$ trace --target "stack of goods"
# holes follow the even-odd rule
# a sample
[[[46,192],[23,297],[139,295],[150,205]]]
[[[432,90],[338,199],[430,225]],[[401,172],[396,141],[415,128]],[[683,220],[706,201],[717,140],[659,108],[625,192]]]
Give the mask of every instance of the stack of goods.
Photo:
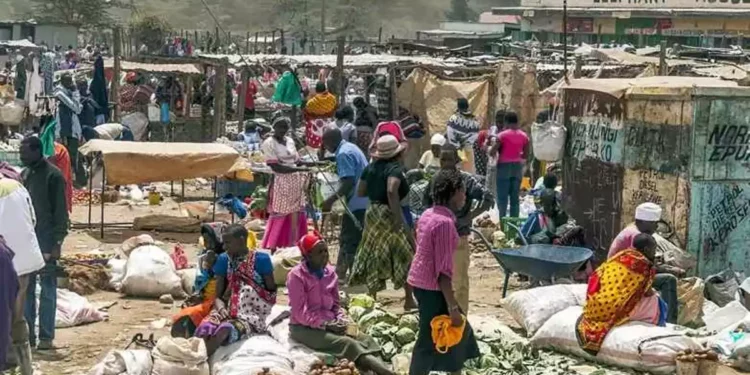
[[[359,375],[359,372],[356,367],[354,362],[351,362],[345,359],[343,359],[331,365],[324,364],[320,359],[313,364],[310,371],[307,375]],[[265,371],[257,374],[258,375],[268,375]]]
[[[105,290],[109,288],[109,282],[111,277],[110,272],[107,267],[107,263],[112,255],[100,254],[66,254],[61,257],[60,262],[68,279],[68,289],[80,295],[89,295],[94,293],[99,290]]]
[[[92,205],[97,205],[101,203],[101,194],[92,194],[87,190],[80,189],[82,190],[73,190],[73,205],[88,205],[90,199]]]

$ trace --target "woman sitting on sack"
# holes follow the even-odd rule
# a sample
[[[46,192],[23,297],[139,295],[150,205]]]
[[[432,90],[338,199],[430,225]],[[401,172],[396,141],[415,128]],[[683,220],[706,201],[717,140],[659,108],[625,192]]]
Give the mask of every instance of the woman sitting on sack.
[[[586,304],[577,324],[576,334],[580,345],[584,350],[594,355],[599,351],[610,330],[629,321],[640,321],[661,326],[666,325],[667,306],[651,288],[657,271],[654,264],[656,242],[652,236],[642,233],[634,238],[632,248],[620,252],[600,266],[590,278],[588,284]]]
[[[286,279],[291,309],[290,338],[316,351],[332,355],[339,359],[344,358],[353,362],[361,369],[374,372],[378,375],[394,375],[376,355],[382,351],[375,341],[368,336],[359,334],[352,336],[347,335],[348,322],[344,311],[340,306],[338,287],[338,278],[334,268],[328,264],[329,258],[327,245],[318,232],[310,232],[299,241],[299,248],[303,256],[303,262],[293,268]]]

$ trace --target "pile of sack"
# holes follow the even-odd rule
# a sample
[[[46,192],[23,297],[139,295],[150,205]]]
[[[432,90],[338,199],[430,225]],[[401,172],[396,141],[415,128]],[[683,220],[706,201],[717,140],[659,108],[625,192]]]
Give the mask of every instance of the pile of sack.
[[[556,350],[563,353],[570,354],[595,362],[642,371],[667,374],[675,372],[675,359],[678,353],[690,350],[694,351],[702,348],[701,344],[693,338],[686,336],[684,331],[677,330],[675,326],[659,327],[640,322],[630,322],[612,329],[605,339],[601,349],[595,357],[581,350],[576,335],[576,323],[581,315],[586,301],[586,285],[582,284],[573,285],[556,285],[531,289],[513,293],[503,301],[503,306],[527,333],[534,347]]]
[[[172,256],[157,245],[153,238],[147,235],[141,235],[130,239],[124,242],[118,254],[119,258],[110,260],[108,264],[111,269],[110,287],[128,296],[148,298],[158,298],[167,293],[175,298],[184,298],[188,294],[183,287],[183,282]]]

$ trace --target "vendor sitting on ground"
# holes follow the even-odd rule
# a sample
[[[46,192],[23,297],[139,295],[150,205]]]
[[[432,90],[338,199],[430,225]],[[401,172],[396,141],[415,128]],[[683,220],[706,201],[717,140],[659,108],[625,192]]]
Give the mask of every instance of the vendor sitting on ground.
[[[228,345],[246,338],[254,334],[262,334],[266,332],[266,319],[276,301],[276,285],[273,278],[273,267],[270,256],[266,253],[248,249],[248,231],[242,225],[234,224],[226,228],[223,237],[224,247],[228,256],[227,288],[225,293],[219,294],[220,298],[216,298],[211,312],[196,329],[195,336],[202,338],[206,341],[206,347],[209,358],[221,345]]]
[[[130,129],[130,128],[124,125],[116,123],[111,123],[107,124],[103,124],[95,127],[87,126],[83,126],[82,131],[82,135],[85,142],[87,142],[93,139],[111,140],[118,141],[134,141],[134,135]]]
[[[654,262],[656,242],[651,235],[642,233],[637,235],[633,241],[633,247],[619,252],[599,267],[589,280],[588,284],[586,304],[577,324],[576,333],[580,346],[594,356],[600,350],[606,336],[612,328],[630,321],[639,321],[664,326],[666,322],[666,304],[659,299],[651,287],[656,275]]]
[[[197,328],[210,313],[217,295],[223,295],[227,285],[226,277],[228,269],[229,258],[224,249],[223,245],[222,232],[226,225],[220,222],[215,223],[206,223],[201,226],[201,239],[204,250],[200,259],[201,266],[193,287],[193,295],[187,299],[181,311],[173,317],[171,336],[187,338],[193,336]]]
[[[334,268],[328,264],[329,256],[327,245],[318,232],[311,232],[301,238],[298,245],[304,260],[292,269],[287,278],[287,285],[291,310],[290,335],[291,339],[308,347],[314,351],[332,355],[339,359],[344,358],[354,362],[357,367],[364,371],[372,371],[378,375],[393,375],[392,371],[376,356],[381,350],[377,343],[371,337],[361,334],[352,337],[347,334],[348,321],[339,301],[338,278]]]
[[[559,193],[552,188],[547,188],[542,190],[539,194],[537,206],[539,209],[530,215],[521,228],[520,233],[529,244],[552,244],[562,246],[585,246],[585,241],[583,228],[571,221],[569,215],[562,209],[560,199]]]
[[[635,223],[630,225],[621,231],[611,244],[608,255],[608,259],[611,259],[621,251],[632,247],[634,239],[638,234],[643,233],[653,235],[656,231],[662,215],[662,209],[659,205],[652,203],[643,203],[636,208],[635,217]],[[672,324],[676,324],[678,315],[677,277],[682,277],[686,274],[684,270],[657,262],[656,266],[657,270],[657,274],[654,282],[654,287],[666,303],[668,307],[667,321]]]

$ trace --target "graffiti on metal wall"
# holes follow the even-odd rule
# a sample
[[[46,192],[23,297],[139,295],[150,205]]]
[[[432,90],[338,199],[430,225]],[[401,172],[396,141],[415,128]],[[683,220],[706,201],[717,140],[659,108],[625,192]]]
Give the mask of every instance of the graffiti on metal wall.
[[[610,163],[618,163],[622,161],[621,153],[623,141],[622,130],[613,128],[610,119],[597,116],[583,116],[581,117],[571,117],[570,122],[571,131],[569,132],[570,136],[568,143],[568,156],[580,160],[587,157]]]
[[[712,206],[708,208],[708,215],[706,219],[708,226],[704,241],[704,257],[706,257],[715,250],[725,243],[730,234],[740,226],[747,218],[750,213],[750,200],[744,195],[745,189],[737,184],[724,187],[723,194],[718,201],[714,201]]]
[[[743,125],[715,125],[710,133],[708,141],[709,155],[708,162],[724,162],[729,160],[745,162],[750,161],[750,127]]]

